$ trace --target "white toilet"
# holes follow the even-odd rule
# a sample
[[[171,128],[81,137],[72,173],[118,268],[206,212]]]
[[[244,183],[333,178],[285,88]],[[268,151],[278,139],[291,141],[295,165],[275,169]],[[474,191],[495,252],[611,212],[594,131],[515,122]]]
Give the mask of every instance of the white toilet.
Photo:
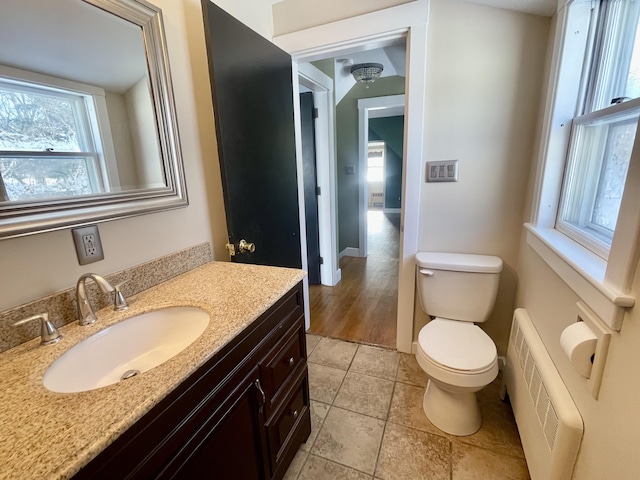
[[[416,255],[417,288],[422,309],[433,318],[419,333],[416,357],[418,363],[427,374],[429,379],[423,402],[423,408],[427,417],[436,427],[452,435],[462,436],[474,434],[481,426],[481,415],[475,394],[494,380],[498,374],[497,351],[495,345],[489,336],[475,324],[486,321],[493,308],[498,288],[502,260],[494,256],[446,253],[421,252]]]

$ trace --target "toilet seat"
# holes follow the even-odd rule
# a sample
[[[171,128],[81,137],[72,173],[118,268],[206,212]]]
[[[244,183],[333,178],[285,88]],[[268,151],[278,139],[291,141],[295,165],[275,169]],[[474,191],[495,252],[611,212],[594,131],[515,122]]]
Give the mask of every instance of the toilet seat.
[[[497,361],[497,350],[495,344],[485,332],[473,323],[436,318],[421,329],[418,338],[420,348],[429,361],[446,371],[457,374],[465,374],[476,375],[494,369]]]

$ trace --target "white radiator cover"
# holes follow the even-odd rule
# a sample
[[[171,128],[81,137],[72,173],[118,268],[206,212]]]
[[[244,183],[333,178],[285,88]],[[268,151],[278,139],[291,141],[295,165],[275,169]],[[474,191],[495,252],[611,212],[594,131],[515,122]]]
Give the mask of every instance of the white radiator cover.
[[[525,309],[516,309],[514,314],[504,373],[504,378],[521,439],[527,463],[532,480],[571,480],[583,433],[583,422],[580,414]]]

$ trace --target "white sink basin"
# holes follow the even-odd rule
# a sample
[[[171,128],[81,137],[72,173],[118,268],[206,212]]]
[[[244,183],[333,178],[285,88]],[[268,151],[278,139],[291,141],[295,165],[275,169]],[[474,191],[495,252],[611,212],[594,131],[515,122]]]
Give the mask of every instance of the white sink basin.
[[[204,310],[192,307],[172,307],[146,313],[132,317],[105,329],[77,344],[52,363],[45,373],[43,381],[45,387],[53,392],[68,393],[92,390],[116,383],[151,369],[163,363],[183,350],[197,339],[204,331],[209,323],[210,317]]]

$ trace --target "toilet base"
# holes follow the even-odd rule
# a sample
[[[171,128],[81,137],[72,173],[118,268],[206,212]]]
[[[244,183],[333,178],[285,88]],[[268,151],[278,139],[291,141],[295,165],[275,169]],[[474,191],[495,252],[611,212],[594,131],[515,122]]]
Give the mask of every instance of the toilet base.
[[[453,393],[445,390],[438,386],[433,380],[429,379],[423,401],[423,409],[427,417],[434,426],[447,433],[457,436],[465,436],[470,435],[478,431],[482,423],[481,412],[477,400],[475,392],[459,392]]]

